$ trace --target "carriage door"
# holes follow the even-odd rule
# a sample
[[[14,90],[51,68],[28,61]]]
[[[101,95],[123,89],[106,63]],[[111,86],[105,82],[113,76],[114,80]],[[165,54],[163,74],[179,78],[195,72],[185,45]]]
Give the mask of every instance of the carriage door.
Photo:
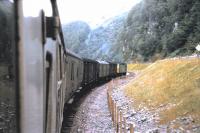
[[[61,45],[57,44],[58,48],[57,46],[58,50],[57,48],[57,96],[56,100],[57,98],[56,105],[56,120],[57,118],[56,122],[57,130],[56,132],[58,133],[61,129],[62,121],[61,119],[62,115],[62,108],[63,106],[61,102],[62,100],[62,83],[63,85],[62,78],[62,63],[61,65],[62,60],[61,49]]]
[[[18,44],[19,58],[18,62],[19,66],[19,100],[20,100],[19,104],[20,110],[19,108],[20,124],[20,133],[41,133],[45,132],[45,128],[44,103],[44,91],[45,85],[44,78],[45,80],[44,61],[44,36],[43,32],[44,26],[43,24],[44,20],[44,14],[42,10],[43,3],[39,0],[30,1],[28,0],[18,0],[17,2],[18,27],[17,25],[19,38]]]

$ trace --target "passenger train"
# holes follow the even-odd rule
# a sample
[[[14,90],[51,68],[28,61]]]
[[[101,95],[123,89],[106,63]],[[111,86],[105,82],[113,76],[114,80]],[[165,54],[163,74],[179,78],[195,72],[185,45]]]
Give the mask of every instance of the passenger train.
[[[0,46],[1,50],[0,59],[0,100],[2,108],[4,103],[16,109],[4,112],[0,109],[0,117],[5,115],[5,120],[0,121],[0,132],[29,133],[60,133],[63,117],[63,111],[65,102],[69,100],[72,95],[81,87],[83,88],[89,85],[94,84],[101,80],[105,80],[126,74],[127,65],[124,63],[115,63],[103,61],[99,61],[83,58],[77,55],[65,48],[62,30],[56,0],[43,0],[50,4],[52,9],[52,15],[47,17],[42,9],[38,9],[38,7],[33,5],[30,9],[34,11],[34,14],[27,14],[26,9],[27,8],[23,0],[4,0],[0,2],[0,22],[5,25],[0,28],[8,32],[0,33]],[[36,5],[41,5],[40,1],[34,1]],[[12,117],[8,112],[14,112]]]

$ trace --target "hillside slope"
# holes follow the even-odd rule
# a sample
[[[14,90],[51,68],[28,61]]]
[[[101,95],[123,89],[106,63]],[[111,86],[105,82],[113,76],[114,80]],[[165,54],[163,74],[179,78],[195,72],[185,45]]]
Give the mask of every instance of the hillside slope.
[[[125,87],[125,92],[128,97],[134,101],[133,107],[138,110],[140,110],[146,107],[153,112],[156,111],[158,112],[160,119],[160,124],[166,124],[170,122],[179,118],[192,117],[192,122],[183,127],[188,129],[192,126],[196,124],[200,125],[200,66],[200,59],[191,58],[187,58],[175,59],[167,59],[158,61],[150,65],[140,72],[140,74],[131,82]],[[179,123],[177,127],[182,125]]]
[[[80,21],[74,21],[76,22],[72,22],[68,24],[62,26],[63,30],[65,43],[66,47],[67,48],[74,52],[78,54],[82,54],[80,53],[87,48],[86,47],[85,41],[86,41],[91,30],[89,25],[87,23]]]
[[[117,39],[118,40],[116,45],[121,45],[125,47],[125,54],[124,58],[128,61],[152,61],[163,58],[168,57],[182,56],[189,55],[195,52],[195,47],[200,41],[200,0],[143,0],[141,3],[132,8],[132,9],[129,13],[127,18],[123,29],[120,33]]]
[[[135,72],[140,71],[144,69],[150,65],[150,63],[136,63],[134,64],[127,64],[127,71],[130,72]]]
[[[115,45],[117,40],[116,39],[120,31],[122,30],[125,19],[126,21],[127,13],[124,13],[120,15],[112,18],[108,20],[99,27],[90,32],[90,34],[87,40],[86,41],[88,50],[86,55],[91,58],[94,59],[98,59],[112,61],[119,61],[117,62],[123,61],[122,48],[123,47],[119,45]]]
[[[90,29],[89,25],[87,23],[80,21],[73,22],[65,25],[63,25],[64,38],[66,47],[67,48],[80,55],[80,56],[92,59],[97,59],[111,61],[115,61],[119,62],[123,61],[122,45],[115,45],[117,40],[116,39],[120,31],[122,30],[124,22],[126,19],[128,13],[124,13],[120,15],[112,18],[111,18],[103,23],[103,24],[95,29]]]

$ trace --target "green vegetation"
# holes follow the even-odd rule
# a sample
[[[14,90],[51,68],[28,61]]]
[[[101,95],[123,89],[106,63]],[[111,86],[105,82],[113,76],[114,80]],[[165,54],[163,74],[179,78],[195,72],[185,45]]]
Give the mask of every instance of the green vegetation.
[[[176,118],[186,116],[192,116],[196,123],[200,123],[200,93],[200,66],[199,68],[200,63],[200,59],[190,58],[182,59],[167,59],[158,61],[150,65],[141,71],[137,77],[125,87],[125,91],[126,95],[134,101],[133,107],[139,110],[145,107],[152,111],[158,111],[160,118],[160,123],[165,123],[175,119]],[[159,110],[160,107],[163,107],[165,111]]]
[[[67,48],[76,53],[79,54],[83,53],[83,52],[86,48],[86,44],[85,42],[88,37],[89,34],[91,30],[90,29],[89,25],[86,23],[81,21],[77,21],[66,25],[63,25],[63,31],[64,35],[65,39],[64,37],[66,48]]]
[[[143,0],[140,4],[136,5],[129,13],[123,29],[118,37],[117,46],[124,46],[125,50],[125,54],[124,56],[125,60],[130,61],[136,60],[137,61],[152,61],[163,58],[167,57],[182,56],[189,55],[195,52],[195,47],[200,40],[200,1],[196,0]]]
[[[89,26],[89,25],[84,22],[78,21],[70,23],[66,25],[63,25],[63,29],[65,40],[65,44],[67,48],[80,55],[80,56],[92,59],[96,59],[112,61],[121,62],[123,61],[122,46],[119,46],[115,45],[117,40],[116,39],[123,26],[126,16],[127,18],[127,13],[124,13],[119,16],[112,18],[108,20],[100,26],[96,28],[91,30]]]

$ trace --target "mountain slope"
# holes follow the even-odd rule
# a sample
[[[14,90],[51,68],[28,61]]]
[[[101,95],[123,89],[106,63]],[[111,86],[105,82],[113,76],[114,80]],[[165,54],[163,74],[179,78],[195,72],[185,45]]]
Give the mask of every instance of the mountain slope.
[[[84,50],[86,46],[85,41],[88,37],[89,34],[91,30],[88,24],[84,22],[80,21],[76,21],[71,23],[70,23],[66,25],[63,25],[63,29],[64,37],[66,48],[67,48],[78,54],[79,54]]]
[[[92,51],[95,53],[91,56],[92,58],[93,59],[97,59],[113,61],[122,61],[123,59],[123,57],[120,52],[122,51],[122,47],[115,45],[117,40],[116,39],[119,33],[123,27],[124,22],[127,16],[127,13],[122,14],[122,15],[112,18],[104,23],[103,25],[95,29],[91,32],[89,37],[87,40],[87,45],[91,52]],[[121,51],[116,51],[117,49],[121,49]],[[91,53],[90,51],[89,53]]]
[[[143,0],[140,4],[136,5],[129,13],[124,27],[119,36],[117,45],[124,45],[126,53],[124,57],[127,61],[153,61],[160,58],[164,58],[168,56],[189,55],[195,51],[195,47],[200,40],[200,1],[192,0]]]
[[[89,25],[84,22],[79,21],[68,24],[63,26],[64,37],[65,39],[65,44],[67,48],[80,55],[80,56],[92,59],[97,59],[111,61],[115,61],[120,62],[118,61],[123,61],[122,48],[122,46],[118,45],[119,46],[115,45],[117,40],[116,39],[119,33],[122,29],[127,16],[127,12],[118,16],[112,18],[108,20],[99,27],[95,29],[91,30],[89,26]]]

